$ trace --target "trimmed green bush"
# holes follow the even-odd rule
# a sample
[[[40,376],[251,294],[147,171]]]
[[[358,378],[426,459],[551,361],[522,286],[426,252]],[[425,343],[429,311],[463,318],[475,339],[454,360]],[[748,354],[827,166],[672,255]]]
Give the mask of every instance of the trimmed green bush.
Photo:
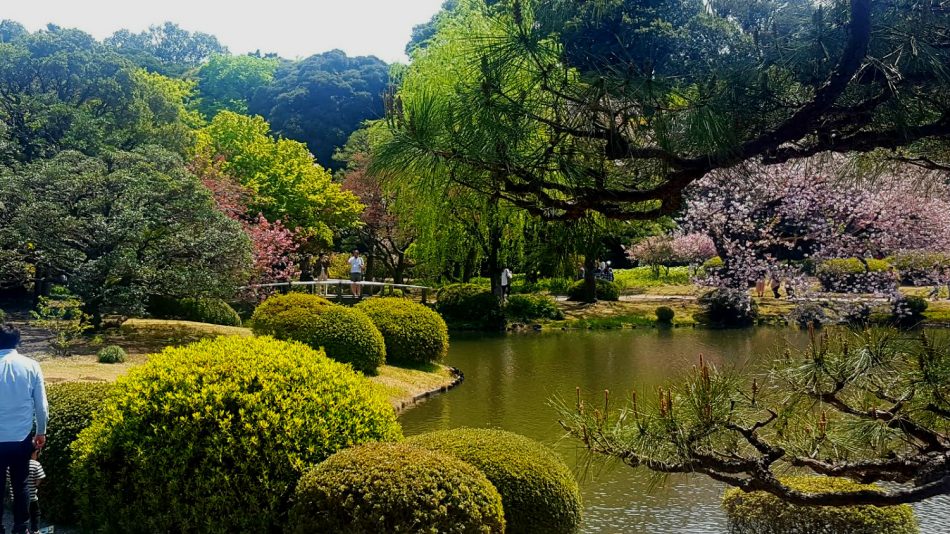
[[[329,357],[340,362],[351,364],[356,370],[369,374],[375,374],[379,366],[385,364],[386,350],[383,336],[366,314],[359,310],[333,304],[321,297],[299,293],[289,293],[268,298],[256,309],[252,319],[252,327],[255,334],[272,336],[277,339],[300,341],[315,349],[323,348]]]
[[[566,534],[576,532],[580,523],[582,509],[578,485],[571,471],[556,454],[538,442],[517,434],[499,430],[462,428],[419,435],[410,438],[405,442],[411,445],[449,454],[480,469],[501,494],[507,526],[506,532],[515,534],[530,533]]]
[[[735,488],[726,491],[722,502],[730,524],[730,532],[737,534],[789,534],[812,533],[887,534],[915,534],[919,532],[912,508],[908,505],[882,507],[872,506],[800,506],[787,503],[768,493],[759,491],[747,493]],[[851,492],[876,489],[876,486],[859,484],[847,479],[812,476],[782,478],[783,483],[804,492],[813,493],[834,491]]]
[[[923,316],[929,306],[928,302],[920,296],[908,295],[900,298],[892,302],[892,313],[895,319],[900,323],[904,325],[915,325],[919,323],[923,320]]]
[[[425,306],[405,299],[395,298],[375,298],[362,301],[355,308],[365,313],[380,331],[385,341],[386,356],[387,360],[404,363],[426,363],[442,361],[447,351],[449,342],[447,326],[442,316]]]
[[[891,266],[886,260],[867,259],[863,262],[857,258],[846,258],[825,260],[817,267],[816,276],[820,282],[824,291],[847,293],[866,293],[891,290],[896,287],[897,281],[891,271]]]
[[[242,322],[238,313],[225,301],[215,298],[186,298],[178,300],[165,298],[154,298],[150,304],[150,312],[154,317],[162,319],[174,319],[220,325],[227,326],[241,326]]]
[[[91,423],[74,443],[74,471],[83,525],[94,532],[193,532],[216,533],[280,531],[294,486],[305,469],[341,449],[364,442],[398,440],[402,434],[389,401],[362,376],[305,345],[255,337],[222,337],[166,350],[121,377]]]
[[[950,267],[950,255],[944,253],[921,250],[910,250],[897,253],[892,257],[887,258],[887,261],[899,271],[902,283],[914,286],[925,286],[932,285],[939,281],[936,272]]]
[[[524,322],[546,319],[553,320],[559,320],[564,318],[563,313],[557,305],[556,301],[551,297],[545,295],[531,294],[525,295],[513,295],[509,297],[504,309],[504,313],[509,320]]]
[[[596,279],[596,297],[598,300],[611,301],[618,301],[620,294],[619,288],[615,283],[600,279]],[[584,299],[584,280],[579,280],[572,285],[568,293],[568,299],[574,301],[580,301]]]
[[[697,315],[697,319],[704,323],[722,327],[739,327],[751,325],[758,315],[757,305],[750,297],[747,292],[729,288],[717,288],[700,296],[697,302],[703,309],[702,313]]]
[[[70,470],[71,458],[70,446],[81,431],[89,425],[94,411],[98,409],[112,387],[110,383],[98,382],[62,382],[47,385],[47,395],[49,406],[49,422],[47,436],[47,442],[42,454],[41,461],[47,476],[38,489],[44,518],[51,523],[72,525],[78,521],[76,505],[76,494]]]
[[[503,316],[501,306],[497,297],[491,293],[490,289],[473,284],[453,284],[441,288],[437,294],[437,310],[447,321],[459,323],[466,323],[487,328],[493,328],[501,326],[503,322]]]
[[[368,444],[339,452],[305,474],[297,487],[293,507],[290,512],[290,531],[296,534],[310,534],[429,533],[493,534],[505,532],[505,521],[500,494],[478,469],[451,456],[400,444]]]
[[[655,313],[658,323],[665,324],[671,324],[675,316],[675,312],[672,308],[664,306],[656,308]]]
[[[116,345],[112,345],[103,348],[98,351],[97,356],[98,362],[107,364],[120,363],[124,362],[127,356],[127,355],[124,349]]]

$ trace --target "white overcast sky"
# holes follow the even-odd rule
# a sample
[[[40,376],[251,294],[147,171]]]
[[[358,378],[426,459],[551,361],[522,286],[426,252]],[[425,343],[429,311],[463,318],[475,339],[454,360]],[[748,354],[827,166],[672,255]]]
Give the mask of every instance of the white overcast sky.
[[[244,53],[259,49],[263,52],[275,52],[283,57],[293,59],[337,48],[351,55],[374,55],[388,62],[405,61],[404,50],[414,25],[427,21],[441,6],[442,0],[189,0],[0,0],[0,19],[16,20],[31,30],[39,29],[51,22],[60,26],[82,29],[100,40],[123,27],[137,32],[165,21],[175,22],[185,29],[213,34],[234,53]]]

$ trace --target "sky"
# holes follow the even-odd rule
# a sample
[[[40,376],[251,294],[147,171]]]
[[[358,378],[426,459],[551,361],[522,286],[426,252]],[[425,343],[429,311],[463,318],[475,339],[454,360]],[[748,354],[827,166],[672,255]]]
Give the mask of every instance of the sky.
[[[190,31],[200,31],[214,35],[233,53],[244,53],[259,50],[264,53],[275,52],[284,58],[295,59],[337,48],[351,55],[374,55],[388,62],[405,61],[404,48],[410,37],[412,26],[425,22],[439,10],[442,0],[126,0],[0,0],[0,19],[11,19],[21,23],[33,32],[51,22],[60,26],[81,29],[101,40],[119,29],[125,28],[137,32],[155,24],[171,21]]]

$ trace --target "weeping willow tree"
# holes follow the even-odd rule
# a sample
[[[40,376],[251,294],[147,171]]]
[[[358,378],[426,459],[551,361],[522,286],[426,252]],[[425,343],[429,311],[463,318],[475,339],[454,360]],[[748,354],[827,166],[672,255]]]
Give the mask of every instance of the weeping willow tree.
[[[943,165],[950,128],[950,12],[945,3],[926,0],[833,0],[829,2],[752,0],[591,0],[463,0],[451,15],[440,19],[437,34],[415,55],[400,90],[391,96],[388,106],[393,138],[382,151],[381,165],[443,175],[460,185],[495,196],[545,219],[577,220],[594,211],[614,220],[653,219],[678,212],[684,188],[708,172],[749,160],[776,164],[825,152],[854,153],[885,151],[892,156],[925,165]]]
[[[660,474],[699,473],[746,491],[765,491],[793,504],[838,506],[867,504],[880,506],[917,502],[950,492],[950,336],[945,334],[904,333],[892,330],[813,334],[808,349],[779,357],[771,370],[753,378],[718,371],[702,358],[683,381],[652,394],[634,393],[623,402],[608,396],[587,405],[580,394],[574,402],[560,402],[561,424],[590,450],[617,459],[630,466],[648,468]],[[888,482],[886,488],[856,492],[805,492],[785,484],[781,478],[792,468],[830,476],[851,478],[863,483]]]

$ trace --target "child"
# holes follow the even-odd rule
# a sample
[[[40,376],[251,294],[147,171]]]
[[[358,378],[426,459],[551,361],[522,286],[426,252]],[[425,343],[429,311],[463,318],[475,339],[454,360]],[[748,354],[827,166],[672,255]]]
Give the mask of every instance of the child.
[[[28,484],[30,499],[30,532],[33,534],[39,534],[40,511],[39,508],[37,488],[46,477],[44,470],[38,459],[40,451],[36,449],[31,456],[28,479]]]

